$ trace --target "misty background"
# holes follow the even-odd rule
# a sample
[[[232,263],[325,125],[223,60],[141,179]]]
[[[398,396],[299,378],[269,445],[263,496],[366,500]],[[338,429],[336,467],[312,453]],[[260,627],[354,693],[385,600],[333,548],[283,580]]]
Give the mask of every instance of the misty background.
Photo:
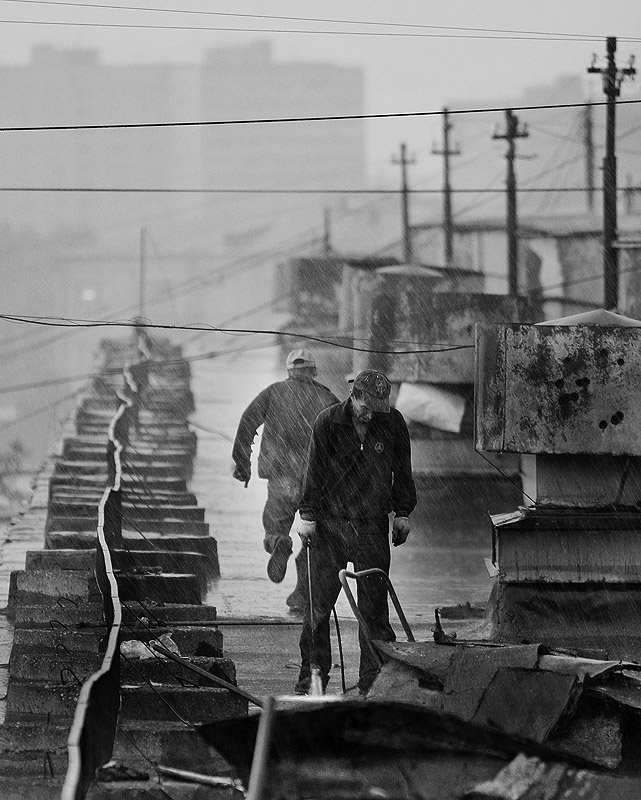
[[[455,220],[492,227],[505,221],[505,142],[492,137],[505,127],[503,108],[514,108],[529,134],[518,141],[518,188],[555,188],[560,191],[519,195],[520,216],[600,215],[600,192],[591,209],[585,192],[566,192],[586,185],[586,101],[604,101],[600,77],[586,74],[594,53],[603,65],[606,36],[618,36],[618,64],[641,51],[640,3],[616,1],[601,9],[584,3],[485,3],[245,2],[226,7],[190,0],[188,9],[153,3],[0,2],[0,222],[3,288],[0,327],[0,458],[32,471],[56,441],[83,376],[90,374],[100,338],[126,335],[126,323],[140,314],[155,325],[260,328],[276,326],[286,310],[278,276],[289,259],[321,253],[328,246],[342,255],[402,255],[399,154],[401,142],[407,145],[411,223],[428,226],[415,254],[422,263],[443,263],[429,231],[442,223],[442,162],[442,108],[451,109],[451,146],[460,151],[451,160]],[[641,105],[632,102],[618,105],[617,140],[619,185],[641,186]],[[595,106],[591,117],[595,180],[600,188],[604,137],[604,108]],[[207,331],[167,330],[173,340],[207,350]],[[632,219],[641,214],[641,193],[622,194],[621,210]],[[641,99],[639,81],[622,84],[621,101]],[[91,321],[124,324],[116,329],[92,326]],[[505,264],[496,264],[502,282]]]

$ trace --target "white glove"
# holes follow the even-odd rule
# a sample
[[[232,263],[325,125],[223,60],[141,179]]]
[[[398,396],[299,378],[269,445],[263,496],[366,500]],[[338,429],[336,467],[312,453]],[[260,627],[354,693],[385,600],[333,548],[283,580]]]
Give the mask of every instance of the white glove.
[[[410,523],[408,517],[395,517],[393,522],[392,533],[392,543],[394,547],[404,544],[406,541],[410,532]]]
[[[301,540],[303,547],[313,547],[316,534],[316,522],[301,519],[298,528],[298,534]]]

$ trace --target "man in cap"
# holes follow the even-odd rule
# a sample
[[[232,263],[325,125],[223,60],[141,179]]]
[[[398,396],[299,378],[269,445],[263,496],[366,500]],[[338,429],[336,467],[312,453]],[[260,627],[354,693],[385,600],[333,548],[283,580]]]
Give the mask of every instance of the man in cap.
[[[390,406],[390,381],[381,371],[367,368],[354,378],[351,394],[345,401],[322,411],[314,424],[307,462],[300,512],[299,535],[310,556],[312,593],[312,609],[306,608],[300,640],[301,666],[295,693],[308,694],[311,683],[311,665],[318,665],[323,688],[327,685],[331,663],[329,618],[341,588],[337,573],[351,561],[356,571],[378,567],[388,574],[390,565],[389,526],[392,511],[392,544],[396,546],[404,544],[410,531],[409,516],[416,504],[416,491],[412,476],[410,440],[407,426],[400,412]],[[392,642],[396,638],[390,625],[386,583],[380,575],[362,579],[358,585],[358,607],[372,638]],[[366,695],[378,671],[378,666],[367,643],[365,631],[359,630],[360,649],[359,694]]]
[[[288,378],[270,385],[258,394],[241,416],[232,450],[234,465],[233,477],[247,485],[251,476],[251,458],[252,444],[259,427],[264,425],[258,460],[258,476],[267,480],[267,500],[263,511],[264,549],[270,556],[267,567],[268,577],[277,584],[285,578],[288,560],[293,548],[290,532],[301,497],[305,460],[313,423],[320,411],[338,402],[337,397],[327,388],[315,380],[317,370],[314,355],[307,349],[294,349],[288,354],[286,362]],[[308,591],[306,554],[302,551],[296,559],[297,585],[285,602],[291,609],[302,611],[307,604]]]

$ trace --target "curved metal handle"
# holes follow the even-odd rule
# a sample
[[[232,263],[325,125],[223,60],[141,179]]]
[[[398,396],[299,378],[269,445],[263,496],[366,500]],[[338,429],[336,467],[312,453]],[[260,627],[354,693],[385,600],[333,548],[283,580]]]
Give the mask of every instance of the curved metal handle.
[[[347,579],[350,578],[358,580],[372,575],[379,575],[385,580],[388,592],[405,633],[409,642],[416,642],[415,638],[408,623],[390,579],[386,572],[379,568],[371,568],[357,572],[352,572],[342,568],[339,572],[339,578],[351,607],[358,621],[364,628],[367,632],[367,627],[363,620],[348,584]]]

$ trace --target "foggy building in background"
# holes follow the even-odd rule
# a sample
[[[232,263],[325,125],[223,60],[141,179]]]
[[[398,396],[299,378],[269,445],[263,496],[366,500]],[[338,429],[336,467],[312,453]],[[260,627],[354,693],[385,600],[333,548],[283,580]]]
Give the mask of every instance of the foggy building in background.
[[[223,323],[270,299],[273,252],[309,246],[311,228],[321,229],[327,196],[315,190],[365,188],[365,148],[363,120],[269,123],[264,120],[363,114],[364,108],[364,70],[325,63],[277,62],[267,42],[256,43],[206,52],[201,60],[185,63],[104,63],[98,50],[35,47],[27,64],[0,64],[0,127],[41,129],[5,131],[0,157],[2,186],[20,190],[0,192],[0,224],[4,313],[83,319],[130,319],[138,314],[141,262],[145,260],[145,315],[157,324]],[[15,333],[5,327],[0,334],[5,387],[92,371],[92,356],[104,329],[53,330],[28,326]],[[72,384],[3,397],[0,418],[11,420],[55,400],[76,387]],[[26,431],[23,426],[0,433],[0,453],[13,437],[23,438],[32,456],[60,435],[49,417],[36,416]],[[244,269],[245,291],[232,291],[225,278]],[[263,120],[237,125],[195,124],[225,121]],[[147,190],[214,190],[209,193]],[[60,189],[115,190],[106,191],[64,191]]]

